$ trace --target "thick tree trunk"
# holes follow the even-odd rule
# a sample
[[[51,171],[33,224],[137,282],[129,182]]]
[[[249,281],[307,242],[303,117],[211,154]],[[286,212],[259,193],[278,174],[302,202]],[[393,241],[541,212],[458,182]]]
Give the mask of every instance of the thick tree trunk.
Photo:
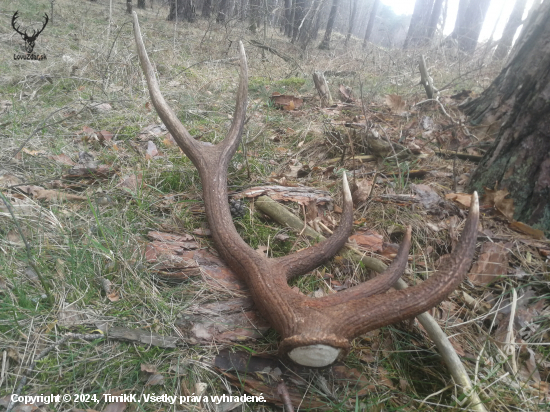
[[[431,14],[426,31],[426,36],[427,44],[433,40],[437,27],[439,21],[441,16],[442,8],[443,4],[443,0],[435,0],[432,10]]]
[[[470,0],[464,16],[461,16],[461,28],[460,26],[457,39],[459,48],[466,53],[470,54],[474,52],[477,45],[479,36],[484,22],[489,5],[491,0]]]
[[[507,55],[510,49],[514,37],[518,27],[522,24],[522,18],[527,0],[516,0],[514,7],[510,15],[507,23],[504,29],[503,34],[498,44],[494,54],[494,58],[498,60],[504,59]]]
[[[204,0],[203,6],[201,12],[202,17],[205,18],[210,18],[212,10],[212,0]]]
[[[292,1],[290,0],[284,0],[284,32],[285,36],[290,37],[292,36]]]
[[[369,19],[367,25],[363,43],[363,48],[367,48],[366,47],[367,44],[370,39],[376,18],[376,16],[380,0],[375,0],[373,4],[370,12]]]
[[[550,1],[545,1],[529,19],[512,51],[507,64],[488,89],[478,98],[469,103],[465,109],[474,125],[480,125],[478,134],[484,130],[497,136],[495,141],[472,176],[468,188],[482,192],[484,187],[507,189],[515,203],[514,219],[524,222],[544,231],[546,236],[550,236],[550,42]]]
[[[146,5],[145,2],[146,4],[145,0],[138,0],[137,3],[137,7],[140,9],[145,9]]]
[[[131,0],[127,0],[126,3],[127,7],[126,8],[126,12],[129,14],[133,13],[132,12],[132,5]]]
[[[295,42],[299,34],[300,26],[304,17],[306,6],[306,0],[296,0],[293,2],[292,19],[292,43]]]
[[[332,0],[332,6],[330,9],[330,13],[328,17],[327,25],[327,29],[325,31],[325,35],[323,38],[323,40],[319,46],[320,49],[326,50],[330,49],[330,38],[332,35],[332,30],[334,27],[334,20],[336,20],[336,13],[338,13],[338,5],[340,2],[340,0]]]
[[[426,32],[432,12],[434,0],[416,0],[414,9],[407,35],[403,47],[404,49],[421,45],[425,42]]]
[[[227,0],[221,0],[219,5],[218,14],[216,18],[216,22],[218,23],[222,23],[226,22],[226,19],[228,11],[228,5],[229,1]]]
[[[353,31],[356,19],[357,11],[357,6],[358,0],[351,0],[350,8],[350,12],[348,28],[348,32],[346,37],[345,44],[347,46]]]
[[[316,33],[313,32],[317,29],[315,23],[319,16],[323,0],[313,0],[311,4],[310,8],[307,13],[298,37],[298,41],[301,46],[301,48],[305,50],[310,41],[315,37]]]

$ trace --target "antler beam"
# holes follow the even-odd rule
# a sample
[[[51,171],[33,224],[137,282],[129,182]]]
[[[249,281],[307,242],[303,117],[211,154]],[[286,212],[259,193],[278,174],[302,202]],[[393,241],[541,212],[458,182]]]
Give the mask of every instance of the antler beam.
[[[236,230],[229,209],[226,183],[228,165],[239,144],[246,116],[248,81],[247,63],[243,43],[239,42],[240,62],[240,78],[233,121],[225,139],[214,146],[208,146],[192,138],[163,98],[143,42],[136,12],[133,13],[134,32],[139,58],[148,86],[152,102],[158,114],[180,147],[198,169],[202,184],[206,213],[216,249],[229,266],[246,281],[256,305],[260,312],[281,335],[280,355],[304,366],[323,367],[346,355],[352,339],[368,331],[418,315],[436,305],[448,296],[462,281],[471,263],[475,248],[479,215],[477,193],[473,195],[472,203],[464,231],[446,266],[419,285],[400,291],[385,293],[405,271],[411,239],[411,228],[408,229],[394,261],[387,270],[374,279],[339,293],[317,299],[307,297],[291,289],[287,282],[290,278],[305,274],[334,256],[346,242],[353,226],[353,210],[351,194],[345,173],[343,179],[344,206],[340,224],[331,237],[310,248],[288,256],[272,259],[261,256],[243,241]]]

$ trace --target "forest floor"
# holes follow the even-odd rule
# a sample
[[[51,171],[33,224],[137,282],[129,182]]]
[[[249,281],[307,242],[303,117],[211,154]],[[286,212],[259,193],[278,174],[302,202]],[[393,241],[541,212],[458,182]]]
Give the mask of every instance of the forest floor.
[[[11,55],[21,53],[22,39],[5,23],[0,28],[0,135],[3,149],[0,155],[0,323],[0,410],[7,409],[10,395],[70,395],[51,404],[38,400],[32,405],[16,404],[14,411],[84,410],[111,411],[257,411],[281,409],[284,401],[276,390],[282,378],[295,410],[358,411],[469,411],[426,330],[415,320],[385,327],[355,339],[350,354],[340,363],[323,370],[298,370],[277,360],[278,336],[255,312],[246,288],[215,254],[206,222],[198,173],[167,132],[152,107],[136,53],[131,20],[122,2],[114,3],[109,26],[109,1],[77,2],[58,0],[48,25],[36,41],[35,52],[48,56],[43,62],[14,60]],[[254,35],[236,20],[223,25],[200,19],[193,24],[166,22],[167,9],[154,2],[154,9],[138,10],[142,34],[164,96],[193,137],[213,144],[223,139],[231,121],[238,81],[236,40],[243,39],[249,63],[249,104],[243,144],[230,163],[228,182],[231,197],[242,202],[244,215],[234,219],[241,237],[258,252],[276,257],[304,248],[313,241],[259,213],[254,202],[258,192],[295,200],[284,205],[325,236],[339,221],[341,176],[346,172],[354,190],[355,224],[352,245],[366,255],[389,263],[408,224],[413,227],[413,243],[404,280],[411,285],[426,278],[459,237],[470,200],[463,187],[492,136],[486,130],[470,128],[458,106],[463,99],[478,95],[500,71],[483,45],[475,56],[466,58],[449,49],[394,51],[370,45],[365,51],[357,38],[344,48],[344,39],[335,32],[330,52],[311,47],[305,52],[272,30]],[[550,370],[549,243],[538,231],[512,221],[513,205],[498,188],[488,188],[484,198],[474,267],[456,292],[430,312],[449,337],[488,411],[548,411]],[[376,274],[361,265],[338,257],[291,284],[307,295],[320,296],[346,289]],[[426,101],[417,66],[422,52],[435,85],[441,90],[439,102]],[[323,108],[311,78],[313,71],[324,71],[335,103]],[[102,394],[177,395],[176,401],[115,402]],[[50,5],[17,1],[21,22],[50,12]],[[216,401],[210,396],[262,395],[267,402]],[[14,2],[1,1],[5,22],[15,10]],[[280,54],[263,51],[258,45],[267,45]]]

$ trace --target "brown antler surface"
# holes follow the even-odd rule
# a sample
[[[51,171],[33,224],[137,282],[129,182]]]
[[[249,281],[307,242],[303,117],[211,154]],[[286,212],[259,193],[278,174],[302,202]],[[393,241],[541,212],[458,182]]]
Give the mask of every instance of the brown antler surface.
[[[368,331],[418,315],[436,305],[448,296],[462,281],[471,263],[475,248],[479,215],[477,196],[474,192],[469,215],[462,236],[446,265],[419,285],[403,290],[386,293],[405,270],[411,238],[411,231],[409,227],[394,261],[387,270],[374,279],[339,293],[317,299],[305,296],[291,289],[286,281],[292,277],[305,274],[335,255],[345,243],[352,229],[353,221],[352,200],[345,173],[343,180],[344,205],[340,224],[331,237],[310,248],[285,257],[270,259],[260,255],[242,240],[235,229],[229,209],[226,183],[228,165],[239,144],[245,119],[247,102],[247,64],[243,45],[239,42],[240,60],[240,77],[233,120],[225,140],[212,147],[193,139],[162,97],[152,66],[147,55],[140,31],[137,16],[134,11],[134,33],[140,62],[146,78],[152,102],[158,114],[180,147],[198,169],[202,184],[206,213],[216,249],[229,266],[246,281],[256,305],[262,314],[281,335],[280,354],[302,365],[317,367],[327,366],[348,353],[351,339]]]

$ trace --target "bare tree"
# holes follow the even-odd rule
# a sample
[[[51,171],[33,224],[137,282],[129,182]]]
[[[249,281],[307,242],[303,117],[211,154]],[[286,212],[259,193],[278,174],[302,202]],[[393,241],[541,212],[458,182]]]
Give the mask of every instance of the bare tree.
[[[324,49],[328,50],[330,47],[330,42],[331,36],[333,29],[335,20],[337,13],[340,0],[333,0],[330,12],[324,37],[322,41],[319,46],[319,49]]]
[[[489,5],[491,0],[460,0],[455,27],[451,37],[457,40],[459,49],[467,53],[472,53],[476,48],[480,32],[484,22]]]
[[[285,36],[290,37],[292,36],[292,0],[284,0],[284,16],[283,20],[284,28],[284,32]]]
[[[379,6],[380,0],[374,0],[370,13],[364,38],[363,44],[363,48],[367,48],[366,47],[367,44],[370,39],[376,18],[377,11]]]
[[[438,22],[440,21],[443,5],[443,0],[435,0],[430,17],[426,31],[426,39],[428,43],[433,40],[435,33],[437,29]]]
[[[145,2],[146,4],[145,0],[138,0],[137,3],[137,7],[140,9],[145,9],[146,5]]]
[[[426,33],[430,20],[434,3],[434,0],[416,0],[414,9],[406,39],[404,43],[403,48],[415,47],[425,43],[426,37]]]
[[[356,19],[357,11],[357,6],[358,0],[351,0],[350,7],[350,13],[348,27],[348,32],[346,38],[345,43],[346,47],[348,43],[353,31]]]
[[[300,27],[305,16],[306,6],[306,0],[293,0],[292,18],[291,16],[292,22],[292,43],[294,43],[298,37],[300,29]]]
[[[514,219],[524,222],[544,231],[547,237],[550,236],[550,133],[550,106],[548,97],[550,92],[550,24],[550,1],[545,0],[538,8],[537,12],[530,15],[501,73],[483,93],[464,107],[473,124],[478,126],[478,136],[485,130],[487,134],[496,135],[496,139],[473,174],[469,183],[469,188],[483,191],[485,187],[496,187],[508,190],[514,202]]]
[[[509,51],[512,44],[513,40],[518,27],[522,24],[522,18],[525,8],[527,0],[516,0],[514,7],[510,15],[507,23],[504,29],[503,34],[498,44],[494,54],[494,58],[498,60],[504,59],[507,55]]]
[[[228,6],[229,1],[227,0],[221,0],[219,5],[218,14],[216,20],[217,23],[223,23],[225,22],[229,7]]]
[[[126,3],[126,11],[129,15],[130,14],[132,13],[132,4],[131,0],[127,0]]]
[[[205,18],[210,18],[212,10],[212,0],[204,0],[203,5],[201,12],[202,17]]]

